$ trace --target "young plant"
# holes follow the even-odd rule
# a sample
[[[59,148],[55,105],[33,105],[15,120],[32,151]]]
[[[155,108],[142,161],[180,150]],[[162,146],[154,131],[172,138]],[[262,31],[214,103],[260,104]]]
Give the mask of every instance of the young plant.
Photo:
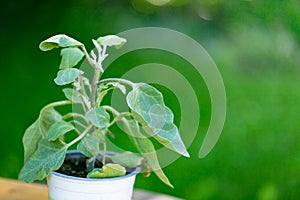
[[[164,146],[184,156],[189,156],[179,134],[178,129],[173,122],[173,113],[164,103],[162,94],[155,88],[145,83],[134,83],[128,80],[116,78],[99,79],[104,71],[102,63],[107,56],[107,48],[113,46],[119,49],[127,40],[114,35],[104,36],[92,41],[96,49],[89,54],[82,43],[64,34],[59,34],[45,40],[38,45],[42,51],[48,51],[57,48],[61,48],[61,61],[57,75],[54,81],[58,86],[73,85],[73,87],[62,89],[67,100],[50,103],[41,109],[38,119],[26,129],[23,139],[24,151],[24,165],[19,174],[19,179],[28,182],[45,179],[51,171],[58,170],[63,163],[68,149],[73,145],[77,145],[77,149],[89,158],[87,162],[89,178],[100,177],[108,177],[124,175],[125,171],[123,167],[135,167],[142,164],[144,169],[152,170],[167,185],[172,186],[160,167],[154,147],[149,137],[153,137]],[[122,125],[123,129],[138,151],[141,157],[129,152],[124,152],[113,156],[107,154],[106,141],[111,134],[110,128],[117,122]],[[129,108],[129,112],[120,112],[109,105],[102,105],[104,96],[112,89],[119,89],[124,95]],[[87,77],[86,72],[75,67],[85,57],[93,72],[92,78]],[[80,108],[65,114],[58,112],[56,108],[67,105],[75,105]],[[103,158],[103,169],[94,169],[95,157],[100,153]],[[64,135],[73,131],[78,135],[69,142],[64,141]],[[114,164],[105,164],[105,157],[110,158]]]

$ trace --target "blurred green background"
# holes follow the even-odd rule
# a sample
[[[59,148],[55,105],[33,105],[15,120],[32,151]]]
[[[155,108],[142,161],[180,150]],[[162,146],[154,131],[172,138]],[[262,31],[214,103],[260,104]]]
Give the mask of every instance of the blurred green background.
[[[260,1],[242,0],[231,1],[219,0],[97,0],[51,0],[39,1],[35,0],[19,1],[3,1],[0,14],[1,18],[1,102],[0,177],[16,178],[23,162],[23,150],[21,141],[24,131],[37,117],[42,106],[50,102],[62,99],[63,95],[60,88],[53,83],[60,59],[58,50],[46,54],[38,49],[39,42],[54,34],[65,33],[85,43],[91,48],[90,39],[107,34],[114,34],[133,28],[151,26],[169,28],[183,33],[193,38],[201,44],[216,62],[225,83],[227,98],[227,114],[225,126],[221,138],[212,152],[204,159],[198,159],[198,151],[209,124],[210,116],[210,97],[203,81],[196,89],[201,109],[201,119],[200,128],[193,143],[189,148],[191,159],[181,158],[164,169],[176,189],[169,189],[153,175],[148,178],[138,177],[136,187],[169,194],[186,199],[214,199],[218,200],[239,199],[275,200],[284,199],[300,199],[300,129],[299,125],[300,113],[300,91],[299,87],[300,75],[300,2],[296,0],[275,1],[271,0]],[[156,59],[167,60],[166,64],[173,66],[187,64],[165,53],[151,52],[138,52],[125,59],[126,66],[134,66],[137,60],[149,59],[149,55],[157,55]],[[180,113],[178,106],[171,94],[166,103]],[[193,72],[182,72],[187,74],[191,81],[195,80]],[[107,76],[121,75],[113,70],[109,70]],[[178,121],[178,112],[174,118]]]

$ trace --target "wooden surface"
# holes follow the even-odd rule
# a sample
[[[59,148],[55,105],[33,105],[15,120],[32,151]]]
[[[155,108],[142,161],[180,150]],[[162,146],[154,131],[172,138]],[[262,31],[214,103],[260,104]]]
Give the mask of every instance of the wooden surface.
[[[43,184],[36,184],[38,183],[29,184],[14,180],[2,178],[0,178],[0,200],[48,200],[47,190],[47,186]],[[134,195],[133,200],[180,200],[180,199],[173,197],[152,192],[137,189],[134,191]]]

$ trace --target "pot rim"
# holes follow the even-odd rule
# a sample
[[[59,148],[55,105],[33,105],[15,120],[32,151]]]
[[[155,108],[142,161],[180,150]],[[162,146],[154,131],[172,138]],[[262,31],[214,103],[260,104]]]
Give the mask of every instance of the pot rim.
[[[49,173],[52,175],[54,175],[63,178],[75,180],[82,181],[98,182],[105,181],[111,181],[125,179],[130,177],[135,176],[142,171],[140,166],[137,166],[133,171],[129,173],[124,176],[115,177],[107,178],[86,178],[78,177],[67,175],[57,172],[53,171]],[[69,150],[68,149],[67,154],[80,153],[79,151],[75,150]],[[107,151],[108,154],[116,154],[118,153],[114,152]]]

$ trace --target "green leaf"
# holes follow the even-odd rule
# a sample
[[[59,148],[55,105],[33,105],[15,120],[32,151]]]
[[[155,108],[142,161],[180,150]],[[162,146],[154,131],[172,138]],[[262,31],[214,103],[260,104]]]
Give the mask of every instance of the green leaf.
[[[107,46],[115,46],[116,48],[120,48],[125,44],[127,40],[118,36],[114,35],[106,35],[108,36],[99,37],[97,40],[97,41],[100,45]]]
[[[87,176],[89,178],[107,178],[123,176],[126,174],[126,169],[122,166],[118,164],[114,164],[110,163],[103,166],[102,169],[97,168],[91,171]]]
[[[103,107],[97,107],[92,109],[86,113],[86,118],[95,126],[99,128],[105,128],[109,126],[110,122],[110,117],[109,115]]]
[[[144,158],[146,159],[147,163],[160,180],[162,181],[167,185],[173,188],[172,184],[170,182],[162,170],[159,163],[154,146],[151,141],[142,134],[141,134],[138,123],[136,120],[123,120],[125,132],[127,133],[133,143]]]
[[[112,161],[114,163],[119,164],[126,167],[132,167],[130,168],[136,167],[142,164],[144,158],[139,155],[136,154],[131,152],[125,152],[112,156],[108,156]]]
[[[88,135],[83,138],[77,146],[77,150],[84,154],[85,156],[90,157],[95,157],[98,155],[99,151],[99,147],[101,139],[101,135],[100,137],[99,134],[103,135],[101,131],[102,130],[97,129],[97,130],[93,132],[94,133]]]
[[[83,58],[84,54],[79,48],[65,48],[61,50],[61,54],[62,58],[59,68],[60,69],[65,69],[70,68],[74,66]]]
[[[65,95],[65,97],[75,103],[81,103],[82,101],[80,92],[77,91],[77,90],[69,88],[65,88],[64,90],[63,88],[63,91]]]
[[[63,135],[68,132],[75,129],[75,127],[69,122],[62,121],[58,121],[52,125],[48,131],[48,140],[50,141],[54,141],[59,138],[59,136]]]
[[[61,115],[53,108],[46,108],[44,107],[41,111],[39,116],[37,120],[31,125],[27,128],[24,134],[22,139],[24,147],[24,162],[26,162],[31,155],[35,152],[38,147],[38,143],[42,138],[46,137],[46,134],[50,126],[57,121],[61,120]]]
[[[77,47],[82,46],[84,45],[80,42],[64,34],[59,34],[54,36],[53,36],[45,40],[40,43],[39,47],[42,51],[46,51],[50,50],[54,48],[65,47]]]
[[[37,119],[34,123],[27,128],[25,132],[23,137],[24,155],[24,161],[26,162],[31,155],[36,151],[38,144],[43,135],[42,131],[40,128],[40,119]]]
[[[87,178],[101,178],[102,177],[101,170],[100,168],[95,168],[87,174]]]
[[[147,84],[143,83],[135,84],[134,89],[127,94],[126,100],[129,107],[132,111],[134,118],[140,122],[144,127],[148,134],[154,137],[158,141],[165,146],[170,149],[185,156],[189,157],[189,155],[180,136],[179,132],[176,126],[173,122],[173,113],[164,103],[162,94],[158,90],[151,86]]]
[[[26,182],[32,182],[36,180],[42,180],[47,176],[48,176],[50,172],[59,169],[63,162],[66,154],[67,148],[67,146],[63,144],[58,140],[54,141],[55,142],[50,142],[44,139],[43,139],[39,142],[38,147],[38,149],[32,155],[25,163],[19,174],[19,179]]]
[[[57,85],[65,85],[71,83],[81,74],[83,74],[84,73],[80,70],[75,68],[69,68],[67,69],[66,69],[58,71],[57,77],[54,80]]]

